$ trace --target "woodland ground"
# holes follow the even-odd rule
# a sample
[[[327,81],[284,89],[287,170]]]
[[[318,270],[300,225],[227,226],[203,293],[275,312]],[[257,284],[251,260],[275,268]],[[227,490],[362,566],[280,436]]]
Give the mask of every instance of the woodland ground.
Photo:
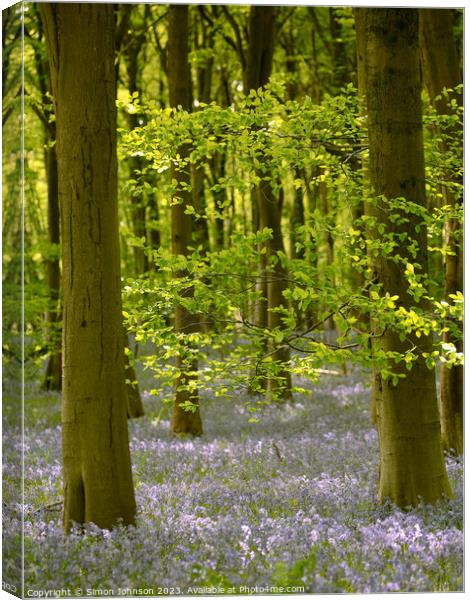
[[[369,419],[367,375],[356,372],[347,376],[326,376],[315,386],[307,396],[297,396],[294,405],[267,408],[256,423],[250,423],[244,394],[230,402],[203,396],[202,409],[205,432],[200,439],[173,440],[169,432],[169,414],[159,399],[142,386],[147,416],[130,422],[131,449],[139,517],[135,528],[104,533],[91,527],[85,534],[62,535],[60,515],[61,481],[60,455],[59,396],[27,390],[25,454],[25,492],[26,496],[25,545],[26,590],[76,589],[113,590],[116,595],[124,588],[149,588],[155,593],[169,591],[187,593],[202,585],[244,591],[240,586],[303,586],[306,592],[458,591],[463,589],[462,463],[447,456],[447,467],[456,498],[447,504],[421,507],[407,512],[376,504],[378,468],[377,434]],[[19,506],[12,495],[15,467],[21,450],[18,424],[16,442],[4,441],[4,532],[20,531]],[[6,399],[4,418],[10,422],[19,408]],[[19,536],[3,536],[6,555]],[[4,397],[9,395],[6,383]]]

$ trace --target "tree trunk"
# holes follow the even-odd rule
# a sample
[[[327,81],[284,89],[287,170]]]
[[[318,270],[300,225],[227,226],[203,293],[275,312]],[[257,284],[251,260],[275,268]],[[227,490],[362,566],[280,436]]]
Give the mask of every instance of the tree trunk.
[[[336,7],[329,7],[329,19],[330,31],[332,42],[331,46],[333,62],[335,66],[333,73],[332,83],[333,88],[338,93],[340,89],[347,84],[350,79],[351,65],[349,63],[346,43],[344,41],[341,21],[339,20]]]
[[[366,35],[365,31],[366,21],[366,12],[359,9],[353,9],[355,30],[356,32],[356,73],[358,93],[360,100],[364,101],[366,90]]]
[[[221,250],[227,247],[227,243],[229,237],[225,230],[226,218],[228,210],[226,206],[227,194],[227,189],[223,187],[212,192],[213,201],[215,210],[218,214],[214,221],[215,235],[215,250]],[[211,159],[210,164],[212,179],[214,183],[225,177],[226,173],[226,152],[222,148],[221,151]]]
[[[297,245],[298,242],[303,242],[304,233],[300,234],[299,232],[299,228],[305,226],[305,217],[303,193],[302,187],[300,187],[295,190],[295,194],[293,200],[291,214],[290,245],[290,258],[303,259],[305,255],[305,251],[304,247],[298,248]],[[296,170],[296,178],[299,179],[300,177],[298,170]]]
[[[302,167],[301,174],[303,181],[307,200],[306,221],[307,224],[313,224],[315,212],[319,203],[319,188],[318,184],[312,185],[310,179],[318,177],[318,167],[314,167],[313,173],[309,176],[304,166]],[[318,274],[318,267],[319,253],[317,236],[312,232],[308,228],[305,237],[306,246],[305,257],[308,263],[314,267]],[[319,309],[318,302],[310,304],[305,311],[305,322],[307,329],[317,322],[319,317]]]
[[[260,293],[255,312],[256,324],[260,327],[276,328],[281,325],[280,314],[275,310],[283,306],[283,292],[286,287],[286,273],[279,260],[271,267],[270,260],[278,251],[284,251],[281,228],[281,208],[280,201],[275,195],[269,182],[263,180],[258,186],[256,192],[256,214],[259,230],[269,226],[273,232],[273,238],[265,244],[266,254],[261,254],[259,267],[260,281],[257,288]],[[245,93],[264,86],[268,83],[272,68],[274,48],[276,7],[270,6],[252,6],[250,10],[248,55],[244,77],[244,85]],[[281,347],[276,350],[271,348],[271,359],[279,363],[280,369],[277,377],[268,378],[267,385],[268,394],[284,398],[292,398],[290,375],[285,367],[289,360],[289,352],[287,348]],[[260,175],[266,176],[261,168]]]
[[[361,9],[353,9],[356,34],[356,53],[357,83],[360,106],[360,111],[362,116],[366,116],[366,29],[366,18],[367,12]],[[378,382],[376,374],[374,372],[371,382],[370,411],[371,422],[375,425],[377,424],[377,403],[376,399]],[[362,201],[362,212],[367,216],[373,216],[371,203]],[[369,179],[368,162],[363,156],[361,160],[364,180]],[[369,330],[375,330],[378,325],[371,323],[368,315],[360,314],[357,316],[360,321],[369,321]],[[375,233],[370,231],[369,233],[372,237]],[[361,287],[366,283],[362,280]],[[368,250],[369,260],[371,254]]]
[[[161,239],[160,230],[161,226],[160,221],[160,213],[156,194],[152,192],[149,197],[148,204],[149,213],[147,223],[147,238],[149,241],[152,250],[158,250],[161,244]],[[155,261],[151,261],[149,266],[154,270],[156,267]]]
[[[127,399],[127,418],[138,418],[144,416],[145,413],[141,397],[136,373],[133,364],[129,358],[127,352],[124,353],[124,363],[126,383]],[[130,350],[129,336],[123,327],[124,348]]]
[[[307,9],[309,14],[312,18],[311,19],[310,37],[312,54],[310,91],[311,96],[315,103],[318,103],[322,100],[323,92],[319,74],[319,66],[317,47],[317,35],[315,25],[315,20],[314,15],[316,10],[316,7],[311,6]]]
[[[289,254],[290,258],[304,259],[304,249],[297,250],[297,242],[302,241],[303,237],[298,232],[298,228],[305,225],[305,217],[303,193],[302,186],[295,188],[291,210],[289,246]],[[290,100],[295,100],[299,94],[299,74],[297,70],[298,61],[296,60],[295,49],[295,40],[292,22],[290,22],[290,28],[287,36],[285,49],[286,53],[286,60],[285,67],[289,77],[287,83],[288,96]],[[302,173],[300,167],[296,166],[294,169],[294,176],[296,180],[302,180]]]
[[[199,167],[193,164],[191,170],[192,176],[191,180],[192,184],[192,202],[197,216],[194,223],[195,242],[196,246],[200,246],[203,255],[210,251],[210,244],[208,222],[206,217],[207,209],[205,195],[205,176],[204,167]]]
[[[444,88],[454,88],[463,82],[453,30],[453,10],[425,9],[420,11],[420,26],[424,79],[432,101],[439,114],[449,114],[446,98],[436,99]],[[444,449],[453,451],[458,455],[463,453],[463,366],[447,368],[444,364],[441,368],[441,425]],[[445,245],[447,252],[445,256],[445,301],[452,303],[450,295],[463,290],[463,268],[462,235],[459,224],[455,218],[449,218],[445,226]],[[448,188],[443,188],[445,203],[453,208],[462,203],[462,198],[458,197]],[[454,344],[460,353],[463,349],[462,339],[456,339],[450,331],[443,334],[443,342]],[[460,105],[463,96],[457,94],[452,95]],[[445,141],[441,150],[446,151]]]
[[[124,56],[128,81],[128,90],[131,95],[136,93],[142,96],[138,85],[139,71],[139,57],[145,38],[145,34],[141,33],[125,39],[127,40],[124,46]],[[145,193],[141,189],[138,194],[133,194],[131,198],[131,217],[134,235],[146,243],[146,210]],[[148,261],[148,257],[142,247],[134,246],[134,253],[136,273],[140,275],[148,271],[149,267]],[[144,163],[141,157],[137,156],[130,159],[130,177],[137,179],[143,168]],[[129,126],[131,130],[139,127],[139,115],[135,113],[128,113],[128,118]]]
[[[326,267],[331,284],[333,288],[336,287],[336,281],[334,265],[335,254],[334,237],[331,228],[333,225],[333,220],[330,216],[330,223],[328,223],[323,237],[324,237],[326,254]],[[333,212],[328,199],[328,191],[326,182],[322,180],[318,184],[318,194],[319,206],[321,209],[325,218],[329,218],[330,212]],[[332,316],[325,320],[324,327],[327,333],[335,330],[336,325],[333,317]],[[320,167],[320,175],[324,172]]]
[[[286,304],[282,293],[287,287],[287,272],[278,256],[278,252],[285,253],[281,228],[281,208],[279,200],[274,194],[269,181],[262,181],[258,188],[258,201],[260,220],[260,229],[269,228],[273,231],[272,237],[265,245],[266,249],[265,260],[266,277],[268,278],[267,287],[267,303],[269,308],[267,316],[267,326],[269,330],[282,329],[281,315],[278,311],[273,309],[281,308]],[[275,345],[271,341],[268,345],[271,360],[278,363],[279,371],[275,377],[269,377],[267,383],[267,393],[275,398],[292,399],[291,380],[290,372],[285,368],[289,361],[289,347]]]
[[[58,323],[60,319],[60,270],[59,257],[54,254],[53,258],[49,258],[47,262],[47,280],[50,297],[50,306],[47,316],[50,340],[52,347],[50,356],[47,363],[44,381],[44,389],[49,390],[60,391],[62,382],[62,356],[60,347],[55,348],[55,339],[58,334]],[[55,146],[48,144],[45,151],[46,168],[48,199],[48,230],[49,242],[55,249],[60,247],[60,220],[58,186],[57,159]],[[45,143],[55,141],[55,126],[52,131],[53,135]]]
[[[169,9],[168,54],[168,72],[170,103],[172,107],[180,106],[185,110],[190,110],[190,102],[188,48],[188,5],[171,5]],[[180,375],[177,380],[171,427],[174,434],[183,434],[202,435],[202,423],[199,408],[198,393],[194,383],[197,361],[190,359],[190,347],[185,358],[183,348],[175,363]],[[182,184],[190,185],[191,179],[190,167],[186,165],[182,170],[173,165],[171,176],[177,183],[177,195],[178,203],[171,205],[172,254],[187,256],[192,242],[193,220],[191,215],[185,213],[186,209],[192,203],[191,192],[181,188]],[[176,334],[184,335],[198,330],[198,319],[194,316],[182,305],[177,305],[175,309],[174,329]],[[180,157],[185,158],[188,154],[188,149],[183,146],[179,148]],[[188,401],[194,406],[194,411],[185,410],[182,405]],[[184,294],[190,298],[193,294],[193,287],[189,285]],[[174,276],[178,278],[187,276],[187,272],[178,272]]]
[[[358,9],[365,11],[366,59],[366,91],[369,122],[370,176],[374,194],[390,199],[404,197],[425,207],[424,162],[418,44],[418,11],[414,9]],[[434,371],[428,369],[420,355],[409,372],[401,365],[390,364],[390,370],[407,375],[395,385],[377,373],[377,416],[380,451],[380,472],[379,497],[382,502],[388,499],[400,507],[415,506],[421,501],[432,502],[451,494],[443,457]],[[408,294],[404,266],[380,255],[373,259],[377,282],[382,285],[382,291],[399,296],[398,304],[408,310],[413,304],[412,297]],[[405,232],[410,240],[416,240],[419,249],[417,258],[409,260],[420,265],[422,274],[427,272],[427,236],[424,226],[418,234],[415,229],[419,219],[410,218],[410,222],[399,228],[387,220],[386,206],[383,202],[374,213],[378,224],[383,224],[389,233]],[[383,351],[405,352],[414,346],[422,352],[432,352],[432,336],[418,338],[412,334],[407,341],[400,341],[398,333],[387,328],[382,335],[373,339],[372,352]]]
[[[103,528],[134,522],[136,509],[133,487],[127,429],[118,230],[115,83],[114,56],[114,17],[112,4],[45,4],[40,5],[46,32],[56,112],[59,192],[61,214],[64,311],[63,344],[62,444],[64,487],[64,526],[68,531],[74,522],[80,524],[92,522]]]
[[[58,188],[57,157],[55,144],[56,140],[56,129],[53,112],[50,103],[51,85],[48,70],[47,56],[43,50],[44,33],[38,7],[34,5],[32,9],[32,14],[37,25],[37,42],[33,47],[39,89],[41,94],[42,111],[37,111],[44,129],[44,160],[47,184],[47,201],[48,237],[51,253],[46,262],[46,277],[49,293],[49,305],[46,317],[46,338],[48,338],[50,355],[47,362],[43,386],[47,390],[60,391],[62,382],[62,362],[59,338],[59,322],[61,318],[60,299],[61,276],[58,252],[60,245],[60,218]]]
[[[259,6],[255,5],[250,7],[249,24],[249,34],[248,57],[244,74],[244,90],[247,95],[251,89],[257,89],[268,83],[272,68],[272,62],[274,50],[274,33],[276,8],[273,6]]]
[[[116,32],[116,50],[119,54],[122,49],[128,80],[128,91],[131,96],[136,93],[141,97],[141,92],[139,84],[139,59],[145,40],[145,32],[130,35],[129,31],[132,26],[133,5],[121,5],[122,15],[121,25]],[[137,378],[134,367],[130,362],[127,354],[125,352],[124,361],[127,397],[127,418],[137,418],[145,415]],[[141,190],[138,195],[131,195],[131,218],[134,235],[148,244],[146,232],[146,194]],[[134,246],[135,271],[136,275],[144,275],[149,269],[149,262],[148,257],[143,248],[139,246]],[[130,161],[130,178],[139,179],[144,163],[141,157],[132,157]],[[138,114],[130,112],[127,116],[130,131],[140,126]],[[124,348],[129,349],[129,336],[124,329]],[[119,73],[119,63],[117,63],[116,73]]]

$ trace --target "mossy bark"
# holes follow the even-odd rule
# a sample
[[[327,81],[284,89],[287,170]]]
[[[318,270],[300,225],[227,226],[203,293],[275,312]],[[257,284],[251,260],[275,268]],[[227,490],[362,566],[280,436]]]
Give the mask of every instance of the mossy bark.
[[[444,88],[451,89],[462,83],[462,77],[456,43],[453,31],[453,11],[448,9],[425,9],[420,11],[420,29],[424,79],[432,101],[439,114],[449,114],[448,100],[440,95]],[[441,369],[441,425],[444,448],[460,455],[463,451],[463,366],[449,368],[444,364]],[[463,290],[463,273],[462,228],[455,218],[449,218],[445,225],[445,300],[452,303],[451,295]],[[453,208],[462,203],[463,199],[446,187],[443,191],[445,204]],[[454,344],[459,352],[463,352],[463,344],[461,338],[457,338],[449,331],[443,334],[443,342]],[[460,105],[463,96],[455,93],[451,95]],[[446,142],[442,141],[442,150],[447,151]]]
[[[366,59],[366,90],[369,125],[370,163],[369,169],[374,194],[391,199],[401,196],[425,207],[425,188],[418,36],[418,11],[414,9],[359,9],[365,11]],[[426,367],[424,360],[420,354],[409,373],[404,367],[390,365],[391,369],[407,376],[396,385],[377,373],[376,404],[380,451],[380,470],[379,497],[382,502],[388,499],[400,507],[415,506],[421,499],[428,503],[452,495],[444,464],[434,372]],[[380,255],[374,258],[375,273],[383,291],[399,297],[398,304],[408,309],[414,304],[408,292],[402,264]],[[382,202],[375,211],[377,222],[385,226],[387,233],[406,233],[410,241],[417,241],[418,256],[409,260],[420,265],[422,274],[427,272],[426,229],[422,226],[418,234],[415,228],[418,223],[412,216],[405,225],[399,227],[391,224],[387,217],[386,205]],[[381,335],[373,339],[372,352],[381,351],[405,352],[415,345],[420,353],[432,351],[432,336],[417,337],[411,334],[406,341],[401,341],[397,332],[387,328]],[[401,249],[401,253],[406,258],[406,249]]]
[[[121,303],[117,196],[116,122],[114,51],[114,17],[112,4],[46,3],[40,6],[46,32],[56,113],[59,194],[61,214],[64,312],[63,347],[62,442],[64,489],[64,526],[68,531],[74,522],[80,524],[92,522],[103,528],[111,528],[119,523],[134,523],[136,510],[132,478],[127,426]]]
[[[190,97],[188,47],[188,5],[171,5],[169,9],[168,54],[168,73],[170,101],[171,106],[176,107],[180,106],[186,110],[190,110]],[[176,367],[180,374],[177,380],[171,424],[173,434],[189,434],[197,436],[202,434],[202,422],[200,413],[197,387],[194,384],[197,361],[189,359],[190,349],[182,349],[176,361]],[[184,187],[191,184],[190,166],[178,167],[172,165],[171,178],[176,181],[177,189],[175,200],[179,200],[171,206],[172,253],[176,256],[180,255],[187,256],[192,243],[193,219],[191,215],[186,213],[187,207],[192,205],[192,192]],[[190,313],[186,307],[180,304],[175,307],[174,330],[176,334],[188,334],[199,329],[198,318]],[[182,405],[188,401],[194,405],[194,411],[185,410]],[[179,150],[180,157],[185,158],[189,152],[183,145]],[[193,296],[193,288],[189,285],[185,291],[185,297]],[[180,271],[174,275],[178,278],[187,276],[187,271]]]

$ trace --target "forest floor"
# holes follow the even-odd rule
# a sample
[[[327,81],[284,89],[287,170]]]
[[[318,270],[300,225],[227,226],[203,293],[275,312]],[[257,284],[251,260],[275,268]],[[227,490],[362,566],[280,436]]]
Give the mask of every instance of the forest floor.
[[[463,589],[462,462],[447,456],[447,466],[456,499],[433,506],[421,506],[408,512],[377,504],[378,456],[377,434],[369,419],[369,392],[364,374],[356,372],[347,376],[326,376],[306,395],[298,396],[292,405],[266,408],[256,423],[250,422],[244,396],[232,401],[203,397],[202,410],[205,432],[200,439],[172,439],[167,416],[158,397],[143,391],[146,417],[129,422],[138,514],[137,527],[104,532],[91,526],[84,535],[77,532],[67,537],[62,533],[60,508],[61,492],[59,396],[28,392],[25,434],[25,492],[26,496],[25,545],[26,591],[67,589],[87,596],[87,590],[101,590],[100,595],[125,595],[126,588],[149,590],[148,594],[214,592],[236,593],[261,592],[406,592],[459,591]],[[3,538],[7,557],[19,539],[20,512],[11,500],[15,465],[19,457],[21,438],[11,443],[4,445],[4,532],[16,531],[17,535]],[[5,418],[12,414],[7,401]]]

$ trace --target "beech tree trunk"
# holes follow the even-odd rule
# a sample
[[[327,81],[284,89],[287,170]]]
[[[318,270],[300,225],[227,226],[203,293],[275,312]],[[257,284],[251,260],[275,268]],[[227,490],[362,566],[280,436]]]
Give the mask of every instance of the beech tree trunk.
[[[205,170],[203,165],[193,165],[192,170],[193,204],[197,215],[194,226],[197,245],[201,246],[204,254],[210,251],[209,221],[206,217],[207,210],[206,189],[206,177]],[[196,72],[196,84],[195,88],[196,100],[201,103],[209,104],[212,99],[212,75],[214,60],[213,56],[207,58],[205,64],[197,67]],[[202,48],[212,48],[214,44],[214,38],[215,32],[213,27],[207,28],[207,24],[205,20],[201,18],[195,19],[192,25],[194,29],[194,43],[196,51]],[[191,100],[190,109],[197,110],[194,106]],[[201,40],[199,40],[199,33],[201,33]]]
[[[271,74],[274,49],[274,42],[275,20],[276,8],[273,6],[264,6],[254,5],[250,7],[249,24],[249,34],[248,57],[246,63],[246,68],[244,74],[244,89],[246,94],[253,89],[257,89],[267,84]]]
[[[328,224],[324,233],[324,238],[326,254],[326,268],[332,274],[330,279],[332,287],[336,287],[336,280],[335,269],[333,268],[335,257],[335,252],[334,237],[331,228],[332,224]],[[320,181],[318,184],[318,198],[320,206],[324,216],[327,217],[332,211],[328,197],[328,191],[326,181]],[[335,330],[335,322],[332,316],[325,320],[324,326],[325,330],[330,332]],[[323,173],[323,169],[320,167],[320,173]]]
[[[130,360],[126,351],[125,351],[124,358],[125,378],[126,382],[127,402],[127,418],[138,418],[144,416],[145,413],[139,387],[136,373],[133,364]],[[123,327],[123,339],[124,349],[130,349],[129,336]]]
[[[266,253],[260,255],[259,273],[260,279],[257,289],[261,294],[260,300],[257,304],[255,313],[256,323],[259,327],[278,328],[281,324],[280,315],[276,310],[284,305],[283,291],[287,288],[285,269],[279,260],[273,263],[271,259],[276,256],[278,251],[284,252],[281,225],[281,201],[273,192],[272,187],[268,181],[262,181],[256,189],[257,216],[260,230],[266,227],[272,229],[272,239],[265,243]],[[249,43],[244,82],[245,92],[265,86],[268,82],[271,72],[274,47],[276,7],[270,6],[252,6],[250,10],[249,25]],[[276,377],[269,377],[267,383],[267,393],[276,397],[292,398],[290,373],[284,368],[289,361],[289,349],[284,347],[275,348],[268,344],[268,350],[271,350],[271,359],[279,364],[279,371]],[[261,168],[260,175],[266,176]]]
[[[370,170],[371,185],[375,194],[390,199],[402,196],[425,207],[425,187],[418,35],[418,11],[414,9],[357,9],[365,12],[364,33],[366,37],[366,91],[369,122]],[[409,373],[403,366],[391,364],[389,368],[407,376],[394,386],[390,378],[384,379],[377,373],[376,401],[380,451],[380,472],[379,497],[382,502],[388,499],[400,507],[415,506],[419,501],[432,502],[451,494],[444,463],[434,371],[428,369],[420,355]],[[377,282],[382,284],[382,291],[399,297],[398,304],[408,309],[413,303],[407,287],[402,265],[380,255],[373,259]],[[409,240],[416,241],[419,249],[417,258],[409,261],[420,265],[422,274],[427,272],[427,238],[424,226],[418,234],[415,229],[418,222],[411,217],[410,222],[400,228],[388,222],[384,203],[374,211],[378,224],[383,224],[388,232],[406,232]],[[401,341],[395,331],[388,329],[382,335],[373,339],[372,352],[383,351],[406,352],[412,344],[422,352],[429,352],[433,349],[431,336],[418,338],[412,334],[409,340]]]
[[[423,9],[420,13],[420,28],[424,78],[432,102],[440,114],[449,114],[446,98],[436,99],[444,88],[451,89],[462,83],[462,76],[460,68],[456,42],[453,33],[453,10]],[[463,366],[447,368],[444,364],[441,368],[441,425],[444,449],[453,451],[459,456],[463,451]],[[445,245],[447,252],[445,256],[445,300],[452,304],[450,295],[463,290],[463,269],[462,232],[456,219],[449,218],[445,226]],[[443,188],[444,203],[452,207],[462,203],[462,198],[455,195],[447,188]],[[450,331],[443,334],[443,342],[454,344],[460,353],[463,349],[462,339],[456,339]],[[452,94],[459,104],[462,100],[462,95]],[[441,149],[447,150],[443,140]]]
[[[304,241],[304,233],[299,234],[299,228],[304,226],[305,224],[304,194],[303,189],[300,187],[295,190],[295,194],[293,200],[291,210],[290,237],[289,241],[290,249],[289,253],[291,258],[302,259],[305,257],[305,248],[303,247],[298,248],[296,243]],[[295,172],[296,179],[300,179],[300,172],[297,168]]]
[[[244,74],[244,90],[245,94],[264,86],[268,83],[272,68],[272,62],[274,47],[275,7],[251,6],[248,25],[249,29],[248,34],[249,41],[248,52]],[[261,328],[267,327],[268,321],[268,290],[266,265],[267,261],[267,254],[260,254],[258,270],[259,270],[259,280],[256,286],[259,297],[253,307],[253,319],[257,326]],[[260,205],[262,201],[258,189],[254,188],[251,192],[252,229],[255,234],[261,228]]]
[[[299,235],[298,229],[305,224],[304,193],[302,187],[296,187],[291,207],[290,219],[289,244],[289,256],[292,258],[304,259],[305,255],[305,248],[297,249],[297,243],[302,241],[305,234]],[[299,94],[299,74],[297,70],[298,61],[295,58],[295,41],[292,23],[290,23],[290,28],[286,38],[286,43],[285,47],[286,55],[286,60],[285,67],[289,77],[287,84],[288,96],[290,100],[295,100]],[[302,180],[302,169],[297,165],[294,169],[294,176],[296,180]]]
[[[332,80],[333,87],[338,91],[349,82],[351,65],[349,64],[346,42],[345,44],[341,21],[338,16],[336,7],[329,7],[329,20],[331,39],[332,39],[331,50],[333,60],[335,67]]]
[[[42,122],[44,133],[44,161],[47,185],[47,202],[48,242],[55,252],[46,260],[46,277],[49,293],[49,305],[46,317],[46,337],[49,341],[50,347],[50,353],[46,366],[43,389],[60,391],[62,382],[62,365],[60,345],[57,339],[59,335],[59,328],[58,323],[61,319],[60,296],[61,278],[59,258],[57,251],[60,245],[60,218],[58,188],[57,159],[55,143],[56,139],[56,129],[50,104],[51,84],[48,69],[47,57],[41,49],[44,38],[44,33],[37,4],[31,6],[37,26],[37,43],[33,47],[34,56],[39,88],[41,95],[42,110],[36,108],[36,113]]]
[[[114,17],[112,4],[44,3],[40,7],[46,33],[56,114],[59,193],[62,225],[63,303],[64,316],[63,339],[62,446],[64,487],[64,525],[67,532],[74,522],[80,524],[92,522],[103,528],[110,528],[121,522],[126,525],[134,522],[136,509],[133,488],[127,426],[121,303],[117,196],[116,122],[114,51]]]
[[[356,36],[356,55],[357,83],[361,114],[365,117],[366,111],[366,38],[366,18],[367,12],[359,8],[353,8]],[[371,383],[370,412],[371,421],[375,426],[377,423],[377,405],[376,401],[378,381],[374,372]],[[362,209],[363,213],[368,216],[374,216],[371,203],[367,202],[363,202]],[[364,179],[369,179],[368,160],[362,157],[361,160]],[[374,323],[370,323],[370,319],[368,315],[358,314],[358,319],[368,321],[371,330],[375,330],[377,326]],[[368,235],[372,236],[375,234],[371,231]],[[364,285],[363,281],[360,286]]]
[[[268,278],[267,287],[267,303],[269,309],[267,315],[267,328],[273,330],[282,327],[281,314],[274,309],[283,307],[285,303],[283,292],[287,286],[287,272],[278,257],[278,252],[285,253],[281,228],[281,206],[279,200],[274,194],[269,181],[262,181],[258,188],[259,201],[260,229],[269,228],[273,231],[272,237],[266,244],[266,274]],[[279,371],[275,377],[269,377],[267,383],[267,393],[275,398],[292,399],[291,380],[290,372],[285,368],[289,361],[289,348],[281,345],[276,348],[269,343],[268,348],[271,353],[271,359],[279,365]],[[270,265],[270,259],[277,258],[276,263]]]
[[[138,93],[140,97],[140,90],[138,82],[139,74],[139,68],[138,63],[145,37],[145,33],[135,34],[126,39],[124,55],[128,80],[128,89],[130,94]],[[131,217],[134,235],[138,238],[143,239],[147,244],[146,233],[146,194],[142,189],[138,195],[132,195],[131,200]],[[149,264],[148,257],[142,247],[134,246],[134,252],[136,271],[139,275],[145,273],[149,270]],[[141,157],[137,156],[130,159],[130,172],[131,178],[139,178],[139,173],[143,170],[144,163]],[[128,115],[128,122],[131,130],[139,127],[139,114],[132,113]]]
[[[139,60],[145,41],[145,32],[131,33],[133,5],[121,5],[122,14],[120,27],[116,33],[116,51],[122,50],[126,69],[128,90],[130,95],[137,93],[141,98]],[[128,418],[138,418],[145,414],[135,369],[130,362],[127,353],[124,358],[127,398],[127,412]],[[134,235],[138,238],[143,239],[148,245],[146,214],[146,193],[142,191],[137,195],[131,195],[131,218]],[[150,268],[148,257],[143,248],[138,246],[134,246],[135,271],[137,275],[144,275]],[[143,168],[144,164],[140,156],[130,158],[130,176],[137,179]],[[130,131],[140,126],[138,113],[127,114]],[[124,329],[124,348],[129,349],[129,336]],[[115,72],[119,73],[119,64],[117,64]]]
[[[149,211],[147,223],[147,238],[149,241],[150,245],[153,250],[157,250],[161,244],[161,238],[160,231],[161,225],[159,221],[160,217],[160,213],[157,198],[155,193],[151,193],[148,202],[148,209]],[[157,266],[154,261],[151,261],[149,267],[156,270]]]
[[[223,250],[227,245],[229,241],[229,232],[225,227],[227,219],[228,208],[226,207],[227,191],[223,186],[220,190],[212,191],[214,209],[220,214],[214,219],[215,239],[215,250]],[[226,153],[223,148],[221,151],[211,159],[210,164],[212,179],[215,182],[226,176]]]
[[[45,151],[47,184],[48,202],[48,229],[49,243],[58,248],[60,244],[60,220],[57,163],[56,148],[50,144]],[[59,257],[55,256],[47,260],[47,280],[50,297],[50,308],[47,315],[47,320],[51,341],[54,347],[54,338],[58,334],[57,330],[60,319],[60,287],[61,279]],[[60,347],[51,351],[47,364],[44,381],[44,389],[60,391],[62,382],[62,357]],[[55,127],[53,127],[53,135],[49,141],[55,140]]]
[[[188,47],[188,5],[170,5],[169,12],[168,47],[168,76],[170,103],[172,107],[180,106],[186,110],[190,109],[190,97]],[[171,426],[173,434],[183,434],[202,435],[202,428],[197,389],[194,385],[194,374],[197,370],[197,361],[190,359],[190,348],[182,350],[175,363],[180,372],[176,387]],[[187,256],[192,242],[193,222],[192,216],[186,213],[186,209],[192,202],[191,191],[182,188],[183,184],[190,185],[191,181],[190,165],[187,165],[182,169],[172,165],[171,178],[177,182],[176,204],[171,205],[172,254]],[[177,305],[175,309],[174,329],[176,334],[188,334],[198,330],[198,319],[194,316],[182,305]],[[181,405],[189,401],[194,405],[195,411],[185,410]],[[183,146],[179,148],[179,155],[184,158],[188,153],[187,148]],[[194,289],[189,285],[185,292],[187,297],[191,297]],[[187,272],[178,272],[175,277],[187,277]]]

